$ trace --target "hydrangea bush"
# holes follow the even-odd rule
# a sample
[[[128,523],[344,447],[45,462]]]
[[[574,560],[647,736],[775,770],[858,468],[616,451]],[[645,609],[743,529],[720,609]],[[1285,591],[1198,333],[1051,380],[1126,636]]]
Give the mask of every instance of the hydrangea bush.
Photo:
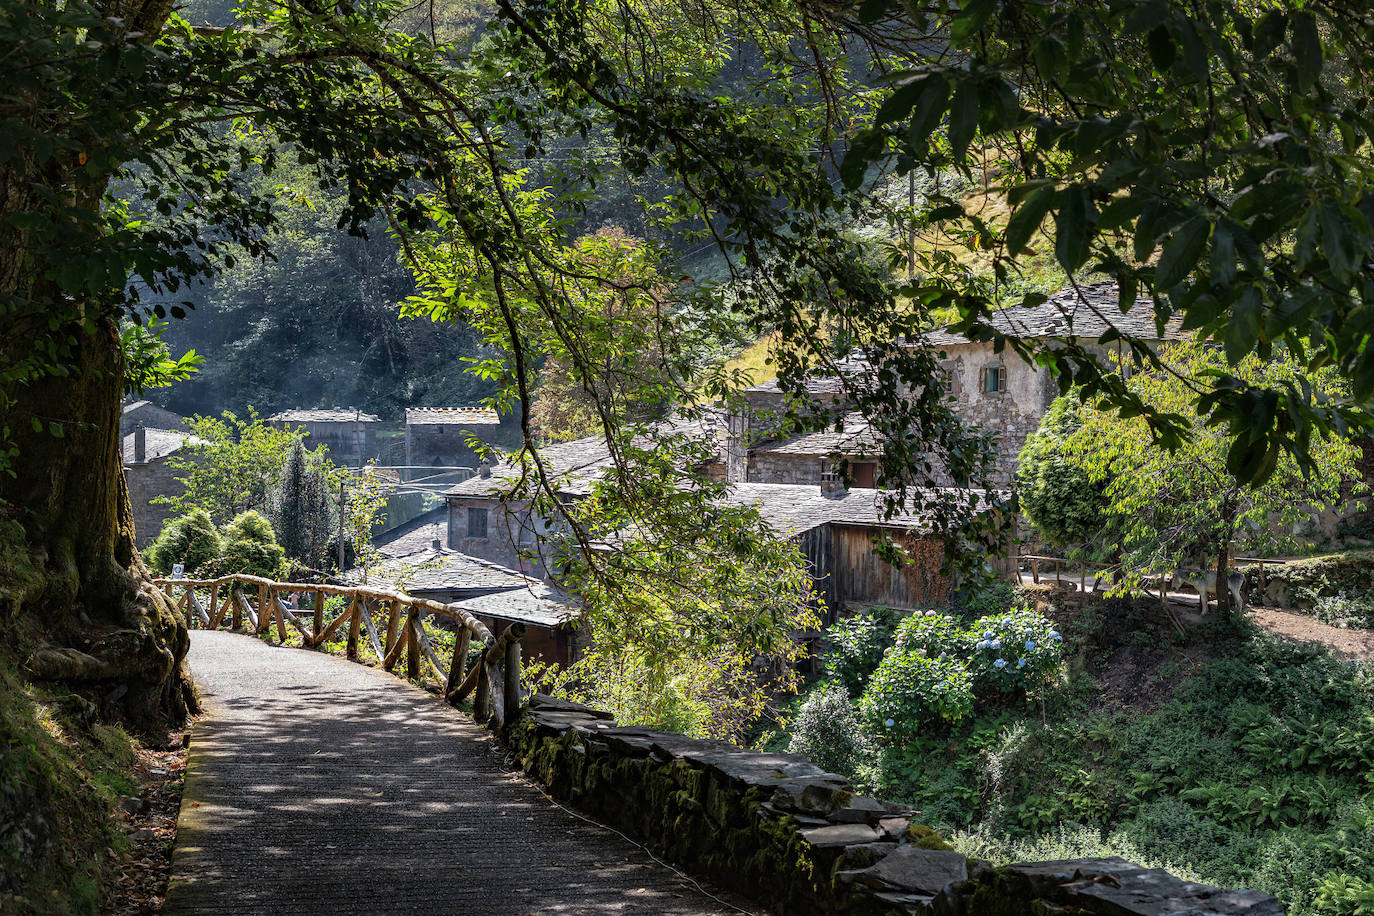
[[[871,734],[902,741],[914,736],[933,723],[952,723],[971,713],[975,702],[1027,696],[1058,673],[1062,655],[1062,638],[1047,619],[1030,609],[1021,608],[982,617],[965,627],[953,616],[924,612],[908,617],[899,624],[892,648],[887,651],[859,701],[860,719]]]
[[[972,712],[974,700],[973,679],[967,664],[958,659],[943,657],[931,658],[918,649],[898,649],[894,646],[883,659],[859,702],[860,717],[865,729],[872,734],[902,739],[914,737],[931,722],[955,722]]]

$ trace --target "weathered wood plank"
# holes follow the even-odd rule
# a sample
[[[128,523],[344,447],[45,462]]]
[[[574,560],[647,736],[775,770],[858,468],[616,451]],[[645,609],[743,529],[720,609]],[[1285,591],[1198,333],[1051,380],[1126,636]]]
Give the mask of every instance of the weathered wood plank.
[[[365,606],[363,616],[363,621],[365,625],[371,647],[379,660],[385,657],[374,625],[371,618],[371,610]]]
[[[407,616],[405,625],[406,645],[406,675],[408,679],[415,680],[419,678],[420,668],[420,652],[416,617],[417,611],[412,608]]]
[[[317,640],[323,628],[324,598],[324,592],[318,588],[314,591],[313,618],[313,640]]]
[[[423,618],[416,617],[416,632],[421,650],[441,680],[445,678],[445,671],[435,650],[432,645],[424,625]]]
[[[333,620],[324,628],[319,636],[314,639],[311,645],[314,647],[326,642],[340,627],[352,619],[353,604],[351,603],[340,615]]]
[[[450,695],[463,683],[465,675],[466,661],[472,635],[468,629],[464,628],[455,635],[455,643],[448,676],[445,686],[445,692],[446,696]]]
[[[519,640],[510,640],[506,646],[504,669],[504,684],[503,697],[504,707],[503,724],[514,721],[520,714],[522,699],[520,684],[521,672],[521,646]]]
[[[360,597],[355,595],[350,607],[352,608],[346,645],[346,656],[350,659],[358,659],[358,646],[361,618],[367,612]]]
[[[391,601],[388,610],[388,617],[384,647],[384,652],[379,654],[380,658],[385,659],[384,668],[389,671],[396,661],[397,638],[401,614],[401,605],[396,601]]]
[[[259,632],[258,619],[250,603],[238,589],[234,589],[233,596],[236,602],[235,629],[239,629],[242,624],[243,615],[247,616],[252,632]]]

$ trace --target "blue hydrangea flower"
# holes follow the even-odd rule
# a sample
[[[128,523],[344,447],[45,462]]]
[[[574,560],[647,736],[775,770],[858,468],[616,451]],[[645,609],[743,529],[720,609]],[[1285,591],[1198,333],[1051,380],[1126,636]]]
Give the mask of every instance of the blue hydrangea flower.
[[[1035,644],[1033,640],[1027,640],[1025,644],[1026,650],[1030,651],[1034,650]]]
[[[1002,639],[996,639],[989,643],[989,647],[995,649],[1000,649],[1002,645]]]
[[[1023,668],[1026,663],[1026,658],[1022,658],[1018,660],[1017,668]]]
[[[895,724],[895,720],[891,718],[885,719],[885,726],[889,728],[893,727]]]
[[[995,635],[994,631],[989,630],[984,632],[984,638],[988,640],[994,639]]]
[[[1055,640],[1062,640],[1062,638],[1058,631],[1053,630],[1048,633],[1048,638]]]
[[[993,662],[995,668],[1000,669],[1005,667],[1007,663],[1005,659],[999,658]]]

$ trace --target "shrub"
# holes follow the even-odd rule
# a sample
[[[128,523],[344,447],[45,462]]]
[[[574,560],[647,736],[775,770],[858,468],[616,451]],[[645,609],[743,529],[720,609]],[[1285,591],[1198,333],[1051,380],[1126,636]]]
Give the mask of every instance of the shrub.
[[[826,635],[831,647],[823,655],[824,670],[843,684],[851,697],[858,697],[881,662],[884,654],[893,639],[895,611],[884,608],[876,608],[837,622],[827,630]]]
[[[886,653],[860,700],[860,715],[865,728],[871,733],[903,740],[915,737],[925,726],[935,723],[953,723],[969,714],[973,707],[973,681],[967,666],[962,660],[951,658],[929,658],[918,649],[898,649],[894,647]]]
[[[270,523],[260,514],[250,510],[235,517],[224,529],[225,544],[220,557],[212,564],[215,575],[239,573],[271,578],[279,572],[284,555],[284,551],[277,542]]]
[[[173,565],[181,562],[186,576],[196,576],[219,556],[223,548],[223,541],[206,511],[202,509],[193,511],[170,521],[164,526],[157,539],[143,554],[144,559],[153,570],[162,575],[170,575]]]
[[[848,777],[852,776],[862,751],[859,735],[859,723],[849,696],[842,684],[826,683],[812,693],[802,705],[791,725],[791,738],[787,748],[788,752],[803,755],[822,768]]]
[[[957,605],[963,619],[967,620],[1005,612],[1021,603],[1015,586],[1004,582],[998,582],[989,584],[961,598]]]
[[[1058,670],[1061,656],[1062,638],[1047,619],[1032,610],[1022,608],[981,618],[972,625],[969,632],[974,636],[969,664],[976,688],[980,694],[995,692],[1001,694],[1024,693],[1041,684]]]
[[[1368,596],[1356,599],[1341,596],[1319,597],[1315,600],[1314,615],[1323,623],[1342,628],[1374,628],[1374,603]]]
[[[940,615],[930,611],[923,614],[919,613],[905,619],[898,625],[893,646],[900,650],[921,650],[929,658],[967,658],[972,644],[970,636],[951,615]]]

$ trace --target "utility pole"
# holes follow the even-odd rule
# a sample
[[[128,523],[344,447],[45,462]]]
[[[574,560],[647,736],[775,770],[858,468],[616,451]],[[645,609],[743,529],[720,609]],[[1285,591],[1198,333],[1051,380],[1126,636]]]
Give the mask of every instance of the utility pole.
[[[346,474],[340,482],[339,520],[338,533],[338,553],[339,573],[341,577],[345,569],[345,543],[344,536],[346,493],[345,489],[346,483]]]

